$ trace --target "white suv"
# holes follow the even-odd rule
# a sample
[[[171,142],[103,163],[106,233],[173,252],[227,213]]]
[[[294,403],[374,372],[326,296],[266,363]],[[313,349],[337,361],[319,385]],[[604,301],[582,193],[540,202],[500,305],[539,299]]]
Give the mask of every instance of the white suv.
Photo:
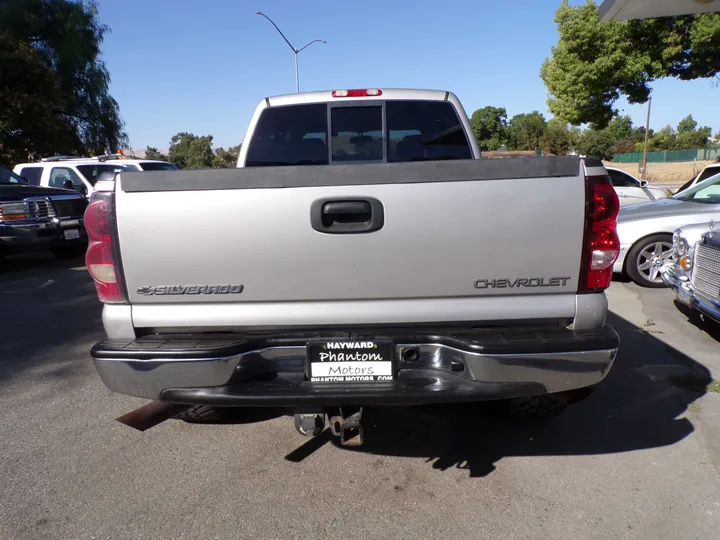
[[[174,164],[162,161],[128,158],[121,155],[112,154],[90,158],[61,156],[41,159],[39,162],[19,164],[14,167],[13,172],[23,177],[33,185],[61,188],[68,188],[70,181],[74,189],[89,197],[94,192],[94,186],[102,172],[133,172],[163,170],[178,170]]]

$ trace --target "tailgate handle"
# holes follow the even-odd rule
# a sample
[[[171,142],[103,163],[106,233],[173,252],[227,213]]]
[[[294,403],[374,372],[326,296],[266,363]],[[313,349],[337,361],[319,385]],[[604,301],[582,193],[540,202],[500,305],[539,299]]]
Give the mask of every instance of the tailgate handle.
[[[324,217],[336,219],[340,221],[357,222],[365,222],[370,218],[371,212],[371,207],[368,201],[337,201],[335,202],[328,202],[323,205],[322,212]]]
[[[320,232],[330,234],[352,234],[372,232],[380,229],[384,224],[384,209],[381,202],[373,198],[327,198],[314,201],[311,206],[311,223],[314,229]]]

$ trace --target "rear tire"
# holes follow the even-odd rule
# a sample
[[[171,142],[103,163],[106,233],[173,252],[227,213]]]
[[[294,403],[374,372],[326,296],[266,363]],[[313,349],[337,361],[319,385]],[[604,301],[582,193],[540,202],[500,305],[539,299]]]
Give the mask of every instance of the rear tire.
[[[228,415],[226,409],[211,407],[213,406],[201,405],[193,406],[174,417],[189,423],[219,423],[226,419]]]
[[[628,252],[626,259],[626,273],[631,280],[642,287],[651,288],[664,288],[665,286],[660,277],[659,269],[665,261],[670,260],[672,253],[672,236],[664,234],[655,234],[639,240]]]

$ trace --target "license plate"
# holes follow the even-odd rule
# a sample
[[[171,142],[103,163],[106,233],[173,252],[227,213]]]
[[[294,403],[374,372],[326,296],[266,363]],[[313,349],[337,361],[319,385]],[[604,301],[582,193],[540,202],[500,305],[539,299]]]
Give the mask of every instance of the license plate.
[[[307,344],[307,354],[309,366],[309,377],[312,382],[359,382],[388,381],[393,379],[393,362],[394,344],[389,342],[359,341],[330,341]]]
[[[75,229],[67,229],[63,231],[64,235],[65,240],[70,240],[79,238],[80,236],[79,230]]]

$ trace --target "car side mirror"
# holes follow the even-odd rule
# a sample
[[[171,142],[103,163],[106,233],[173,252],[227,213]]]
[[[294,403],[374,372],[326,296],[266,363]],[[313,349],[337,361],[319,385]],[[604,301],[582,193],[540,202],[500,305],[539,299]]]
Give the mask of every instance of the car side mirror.
[[[641,188],[647,187],[649,183],[647,180],[640,180],[639,183]]]

